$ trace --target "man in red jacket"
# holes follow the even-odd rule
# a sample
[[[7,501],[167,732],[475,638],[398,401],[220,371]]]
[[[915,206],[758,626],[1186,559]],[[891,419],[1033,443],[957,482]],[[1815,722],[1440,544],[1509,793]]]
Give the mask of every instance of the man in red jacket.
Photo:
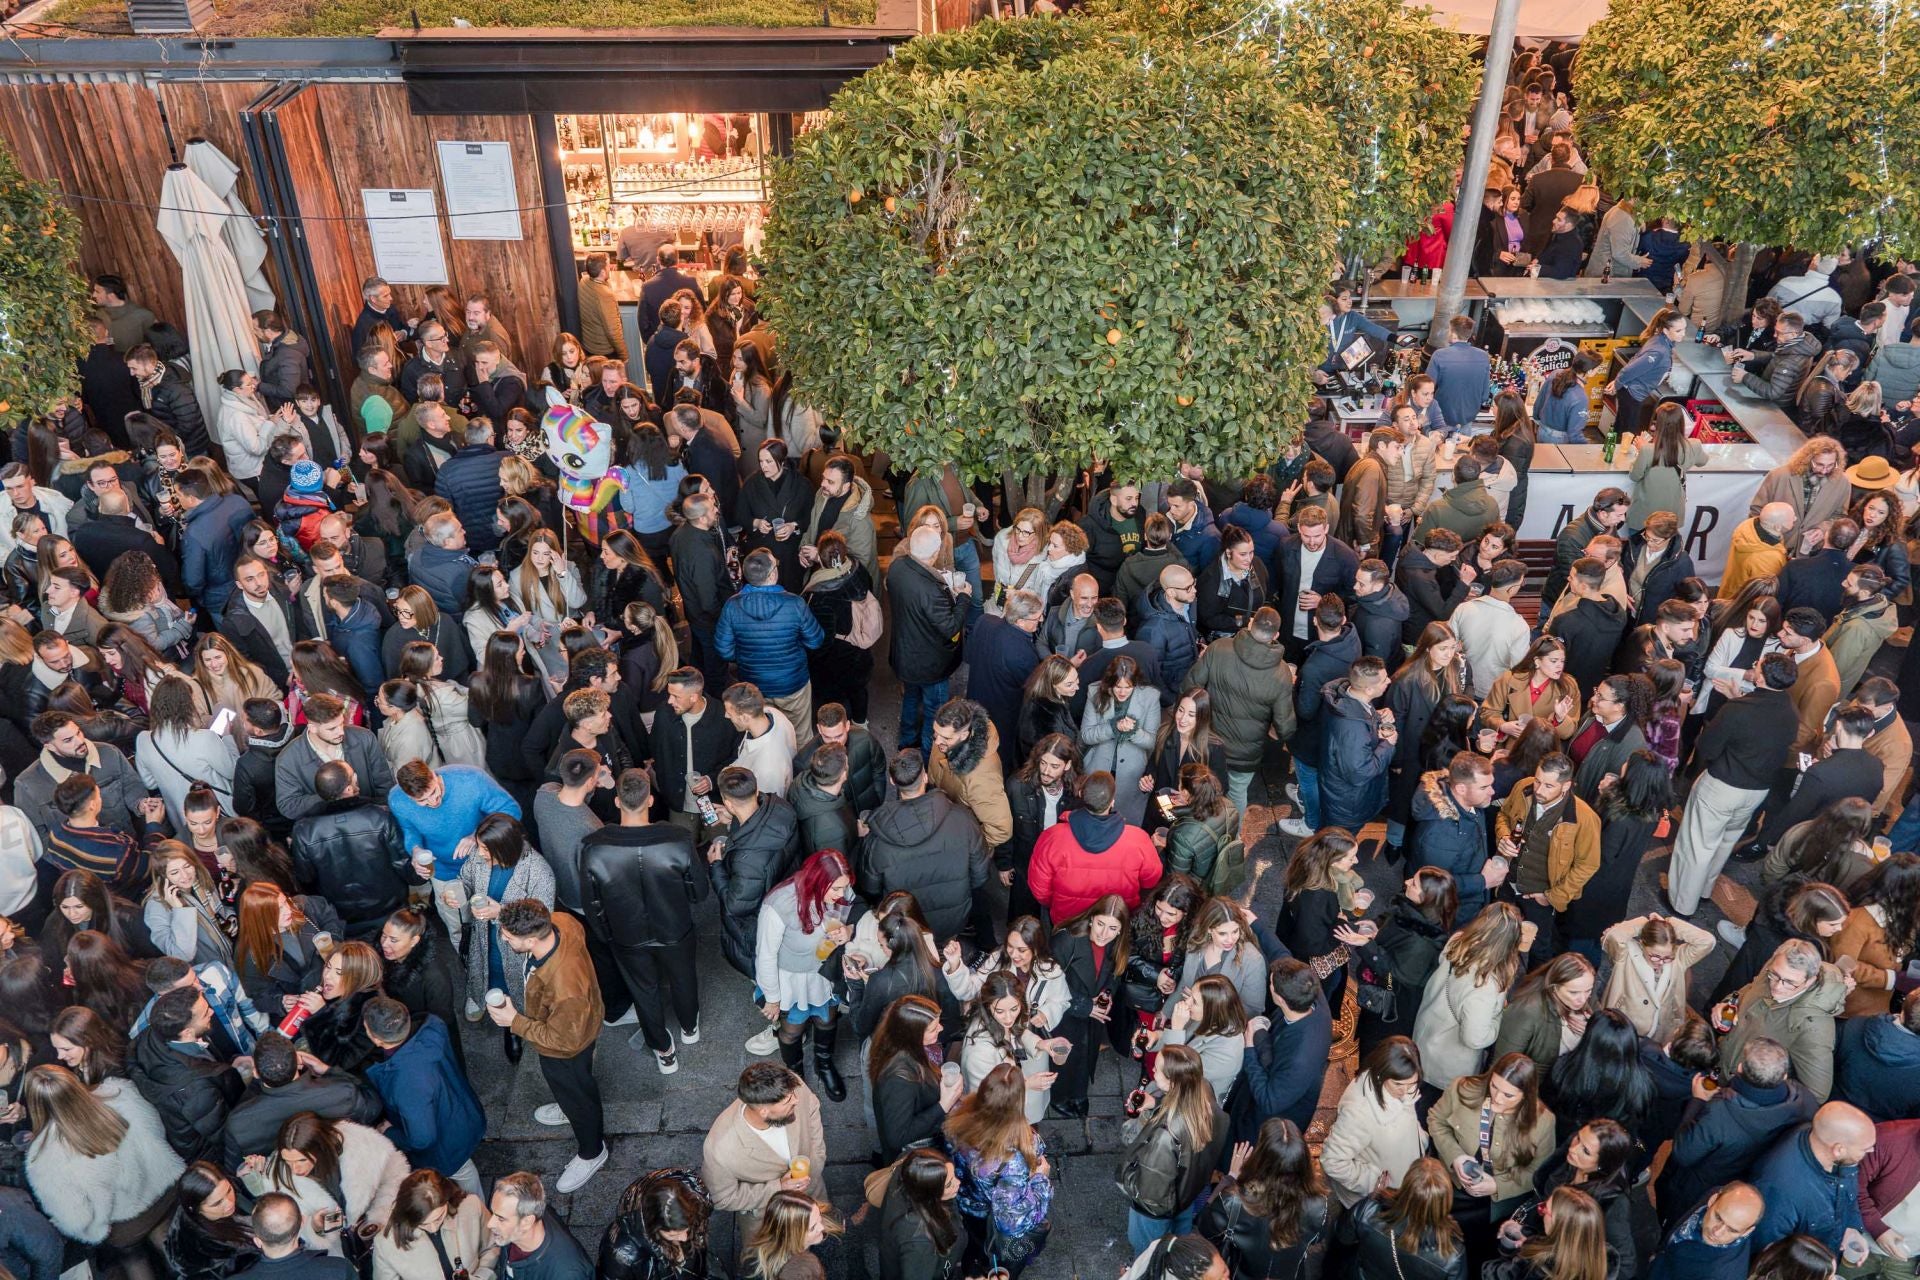
[[[1130,910],[1138,906],[1144,893],[1159,882],[1164,872],[1158,850],[1143,830],[1127,823],[1114,810],[1117,787],[1112,773],[1101,771],[1086,776],[1082,788],[1083,807],[1048,829],[1036,843],[1028,874],[1032,893],[1059,926],[1111,893],[1123,897]]]
[[[1877,1246],[1868,1266],[1884,1275],[1913,1274],[1912,1256],[1920,1252],[1920,1121],[1908,1120],[1877,1124],[1875,1148],[1861,1162],[1859,1173],[1859,1206],[1866,1230]],[[1874,1262],[1893,1265],[1875,1267]]]

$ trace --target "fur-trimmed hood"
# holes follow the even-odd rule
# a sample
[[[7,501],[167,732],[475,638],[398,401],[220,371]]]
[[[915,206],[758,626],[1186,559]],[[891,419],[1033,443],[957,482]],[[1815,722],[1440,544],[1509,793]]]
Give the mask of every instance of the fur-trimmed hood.
[[[1419,788],[1440,818],[1447,820],[1457,820],[1460,816],[1458,805],[1447,784],[1447,770],[1439,769],[1422,773],[1419,782]]]
[[[955,747],[946,753],[948,765],[955,774],[963,776],[972,772],[989,750],[997,750],[997,735],[983,706],[977,702],[969,700],[964,703],[969,713],[968,736]]]

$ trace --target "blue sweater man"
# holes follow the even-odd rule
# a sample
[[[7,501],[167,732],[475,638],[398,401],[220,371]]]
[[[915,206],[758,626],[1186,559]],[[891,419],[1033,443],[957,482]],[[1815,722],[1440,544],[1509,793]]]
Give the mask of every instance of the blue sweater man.
[[[401,768],[387,802],[409,848],[426,848],[434,855],[433,880],[448,881],[458,877],[465,859],[456,855],[462,840],[472,835],[482,818],[493,813],[505,813],[517,819],[523,817],[520,804],[485,771],[472,766],[451,765],[436,772],[417,760]]]

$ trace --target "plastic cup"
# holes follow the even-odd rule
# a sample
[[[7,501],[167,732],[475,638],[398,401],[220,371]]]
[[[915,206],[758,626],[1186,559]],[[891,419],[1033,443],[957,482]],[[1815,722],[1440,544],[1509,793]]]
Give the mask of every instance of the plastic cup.
[[[508,1003],[508,996],[506,992],[498,988],[492,988],[487,991],[484,998],[487,1005],[493,1008],[502,1008]]]
[[[315,933],[314,942],[316,950],[322,953],[330,952],[334,944],[333,936],[328,932],[323,931]]]
[[[962,1078],[962,1068],[958,1062],[944,1062],[941,1067],[941,1072],[943,1084],[960,1082]]]
[[[803,1156],[796,1156],[790,1162],[788,1172],[789,1178],[810,1178],[811,1166],[810,1158]]]
[[[469,910],[473,911],[494,905],[491,899],[482,893],[469,897]]]
[[[1872,838],[1872,857],[1875,862],[1884,862],[1891,856],[1892,852],[1891,840],[1888,836],[1883,835]]]

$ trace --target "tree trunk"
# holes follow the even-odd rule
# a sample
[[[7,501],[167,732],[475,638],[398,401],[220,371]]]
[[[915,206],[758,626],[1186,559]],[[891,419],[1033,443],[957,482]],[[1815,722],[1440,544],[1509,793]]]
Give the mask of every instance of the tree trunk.
[[[1049,521],[1057,520],[1072,489],[1073,475],[1065,476],[1056,484],[1049,486],[1047,475],[1034,473],[1019,474],[1010,469],[1002,469],[1002,488],[1010,521],[1017,518],[1019,511],[1028,508],[1037,508],[1044,512]]]
[[[1747,313],[1747,294],[1758,247],[1754,242],[1738,242],[1730,262],[1722,302],[1722,323],[1738,326]]]

